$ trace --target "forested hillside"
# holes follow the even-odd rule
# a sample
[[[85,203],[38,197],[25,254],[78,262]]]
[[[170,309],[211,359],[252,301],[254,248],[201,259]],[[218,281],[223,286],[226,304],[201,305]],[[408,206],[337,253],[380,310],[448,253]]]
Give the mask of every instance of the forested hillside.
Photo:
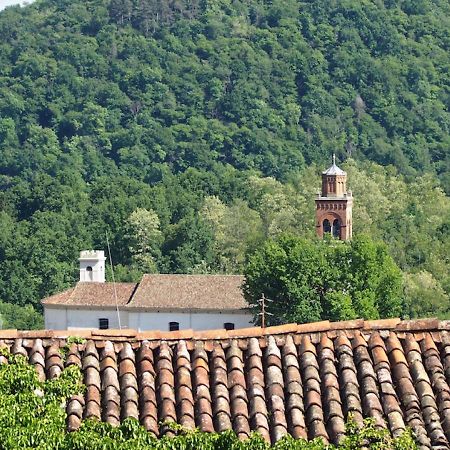
[[[405,292],[417,307],[413,314],[447,316],[450,306],[450,3],[446,0],[170,0],[38,0],[30,6],[7,8],[0,15],[0,301],[39,308],[38,299],[73,284],[77,277],[77,255],[82,248],[105,249],[108,232],[119,280],[138,278],[143,271],[178,272],[242,272],[246,252],[283,232],[314,236],[314,196],[320,185],[319,176],[334,151],[348,173],[355,199],[353,231],[386,241],[392,256],[405,274]],[[28,325],[36,319],[30,309],[19,310],[0,304],[0,311]]]

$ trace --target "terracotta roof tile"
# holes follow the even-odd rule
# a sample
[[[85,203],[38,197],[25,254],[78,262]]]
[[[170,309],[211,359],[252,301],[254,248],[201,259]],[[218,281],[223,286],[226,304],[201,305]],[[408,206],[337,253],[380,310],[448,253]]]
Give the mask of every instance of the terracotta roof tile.
[[[194,403],[192,391],[192,387],[191,372],[192,368],[191,363],[191,357],[184,340],[178,342],[176,349],[176,356],[175,363],[176,367],[175,382],[175,388],[177,409],[178,411],[179,423],[190,430],[195,428],[195,424]]]
[[[422,356],[420,351],[420,347],[418,343],[409,333],[403,343],[405,351],[415,389],[417,393],[428,434],[431,440],[432,445],[436,446],[440,445],[445,446],[449,445],[442,428],[436,402],[428,375],[423,365]]]
[[[231,420],[230,401],[228,387],[227,368],[224,350],[221,345],[214,345],[211,356],[211,389],[213,408],[213,415],[215,419],[215,429],[220,432],[227,430],[232,428]]]
[[[78,306],[104,306],[116,307],[116,294],[117,296],[117,304],[122,307],[128,303],[136,287],[136,283],[114,283],[78,282],[75,287],[58,294],[43,299],[41,303],[46,306],[55,305]]]
[[[208,356],[205,350],[202,342],[197,342],[194,349],[192,358],[193,374],[193,390],[196,425],[198,427],[203,431],[210,432],[214,431],[212,416],[212,401],[211,396],[209,371]]]
[[[335,357],[333,349],[333,343],[325,333],[321,340],[319,349],[320,367],[320,372],[324,393],[324,419],[327,426],[328,435],[333,443],[339,443],[345,433],[345,422],[339,390],[339,382],[337,369],[335,363]]]
[[[187,275],[161,274],[151,275],[147,274],[143,276],[127,308],[182,309],[192,309],[231,310],[248,308],[241,289],[244,279],[242,275]]]
[[[251,428],[261,433],[265,440],[269,442],[271,441],[270,435],[269,416],[267,408],[265,389],[264,371],[262,359],[262,351],[260,347],[258,339],[254,338],[250,339],[247,351],[246,365],[245,369],[246,375],[246,383],[248,387],[249,413]]]
[[[324,323],[278,327],[248,330],[240,335],[222,330],[205,333],[136,333],[131,330],[100,333],[83,330],[81,334],[88,340],[83,344],[70,344],[63,362],[60,348],[67,346],[67,332],[15,332],[0,337],[0,347],[25,356],[35,367],[41,379],[58,377],[63,367],[73,364],[81,367],[86,390],[83,396],[72,396],[67,403],[67,425],[70,430],[77,429],[84,418],[93,417],[116,424],[127,417],[137,417],[148,431],[159,437],[169,431],[163,421],[175,421],[189,428],[198,427],[205,431],[221,431],[233,428],[243,440],[254,430],[258,430],[266,440],[274,442],[288,432],[296,437],[321,438],[336,444],[344,437],[347,412],[352,412],[359,423],[366,417],[373,417],[379,427],[385,427],[395,436],[407,426],[411,427],[422,448],[449,448],[450,428],[450,336],[444,323],[428,320],[416,322],[382,321],[352,321],[345,324]]]
[[[147,430],[155,435],[159,435],[157,411],[156,390],[156,384],[155,382],[156,372],[154,368],[154,358],[153,351],[145,340],[141,345],[137,352],[136,357],[138,380],[139,408],[139,418],[141,423]]]
[[[335,342],[335,349],[338,362],[340,377],[340,382],[344,395],[344,411],[347,413],[352,413],[357,424],[362,425],[363,418],[362,409],[362,405],[360,395],[360,389],[352,346],[350,341],[345,334],[341,332]]]
[[[102,419],[107,422],[113,425],[118,425],[120,422],[120,407],[121,401],[120,388],[117,370],[117,356],[115,352],[114,347],[111,341],[106,341],[101,353],[100,366],[101,373],[102,411]]]

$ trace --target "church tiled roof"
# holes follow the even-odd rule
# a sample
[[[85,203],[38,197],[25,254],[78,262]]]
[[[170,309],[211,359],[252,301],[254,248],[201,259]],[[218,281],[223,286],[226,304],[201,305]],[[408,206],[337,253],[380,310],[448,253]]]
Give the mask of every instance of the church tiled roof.
[[[78,282],[75,287],[49,297],[40,302],[44,305],[86,306],[89,307],[103,307],[107,306],[116,307],[116,294],[117,296],[117,305],[122,306],[127,304],[136,288],[137,283],[115,283],[115,287],[113,283],[87,282]]]
[[[146,309],[175,310],[179,309],[202,310],[236,310],[248,308],[241,289],[244,279],[243,275],[194,275],[172,274],[146,274],[139,283],[115,283],[85,282],[78,282],[75,287],[54,295],[41,301],[44,306],[109,307],[116,308],[115,295],[117,294],[118,305],[123,309]]]
[[[68,429],[78,429],[83,418],[96,417],[115,425],[127,417],[136,417],[148,431],[158,436],[166,433],[165,421],[175,421],[188,428],[198,427],[205,431],[220,431],[232,428],[241,438],[246,438],[252,430],[258,430],[267,440],[276,441],[288,432],[295,437],[313,438],[319,436],[326,441],[336,443],[342,438],[347,414],[351,412],[358,424],[366,417],[372,417],[378,426],[387,428],[395,436],[407,427],[411,427],[422,448],[449,448],[450,432],[450,322],[434,320],[401,321],[397,319],[374,321],[324,322],[301,325],[294,324],[263,329],[255,327],[241,330],[196,332],[189,330],[174,332],[137,332],[133,330],[28,331],[0,330],[0,346],[25,355],[36,368],[41,379],[57,377],[65,366],[75,364],[81,368],[87,388],[85,394],[72,397],[67,405]],[[86,338],[83,344],[70,343],[65,360],[60,352],[69,334]]]
[[[194,275],[172,274],[145,274],[127,307],[132,308],[171,309],[188,309],[231,310],[248,308],[241,289],[245,277],[239,275]]]

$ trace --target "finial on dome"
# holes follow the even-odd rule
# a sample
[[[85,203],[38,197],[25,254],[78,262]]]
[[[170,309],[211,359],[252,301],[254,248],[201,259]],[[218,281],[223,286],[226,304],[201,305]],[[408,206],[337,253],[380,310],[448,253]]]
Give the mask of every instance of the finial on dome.
[[[332,157],[332,165],[325,171],[321,173],[324,175],[345,175],[347,174],[336,165],[336,156],[333,152]]]

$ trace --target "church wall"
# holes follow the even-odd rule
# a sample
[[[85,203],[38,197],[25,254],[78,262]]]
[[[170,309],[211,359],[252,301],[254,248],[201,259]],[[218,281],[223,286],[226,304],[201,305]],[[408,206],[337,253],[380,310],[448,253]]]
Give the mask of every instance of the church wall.
[[[169,331],[169,322],[178,322],[180,329],[191,329],[200,330],[219,329],[223,328],[225,322],[235,323],[235,328],[245,328],[253,326],[251,322],[252,314],[239,312],[234,313],[226,312],[185,312],[169,311],[153,312],[120,310],[121,326],[142,331],[147,330],[154,330]],[[75,328],[97,329],[99,325],[99,318],[105,318],[109,320],[109,328],[119,328],[116,309],[96,309],[53,307],[46,306],[44,309],[45,329],[61,330]]]
[[[99,328],[99,318],[105,318],[109,320],[109,328],[119,328],[117,313],[115,309],[88,309],[71,307],[73,308],[54,308],[44,307],[45,325],[46,329],[63,330],[73,328],[84,328],[89,329],[94,328]],[[128,311],[120,311],[121,323],[122,327],[128,327]]]
[[[129,312],[129,322],[130,328],[141,330],[150,330],[154,329],[164,331],[169,331],[169,322],[178,322],[181,329],[207,330],[223,328],[224,322],[230,322],[235,324],[235,328],[245,328],[253,326],[251,322],[252,314],[239,312],[235,313],[207,312],[187,312],[166,311],[162,312]]]

